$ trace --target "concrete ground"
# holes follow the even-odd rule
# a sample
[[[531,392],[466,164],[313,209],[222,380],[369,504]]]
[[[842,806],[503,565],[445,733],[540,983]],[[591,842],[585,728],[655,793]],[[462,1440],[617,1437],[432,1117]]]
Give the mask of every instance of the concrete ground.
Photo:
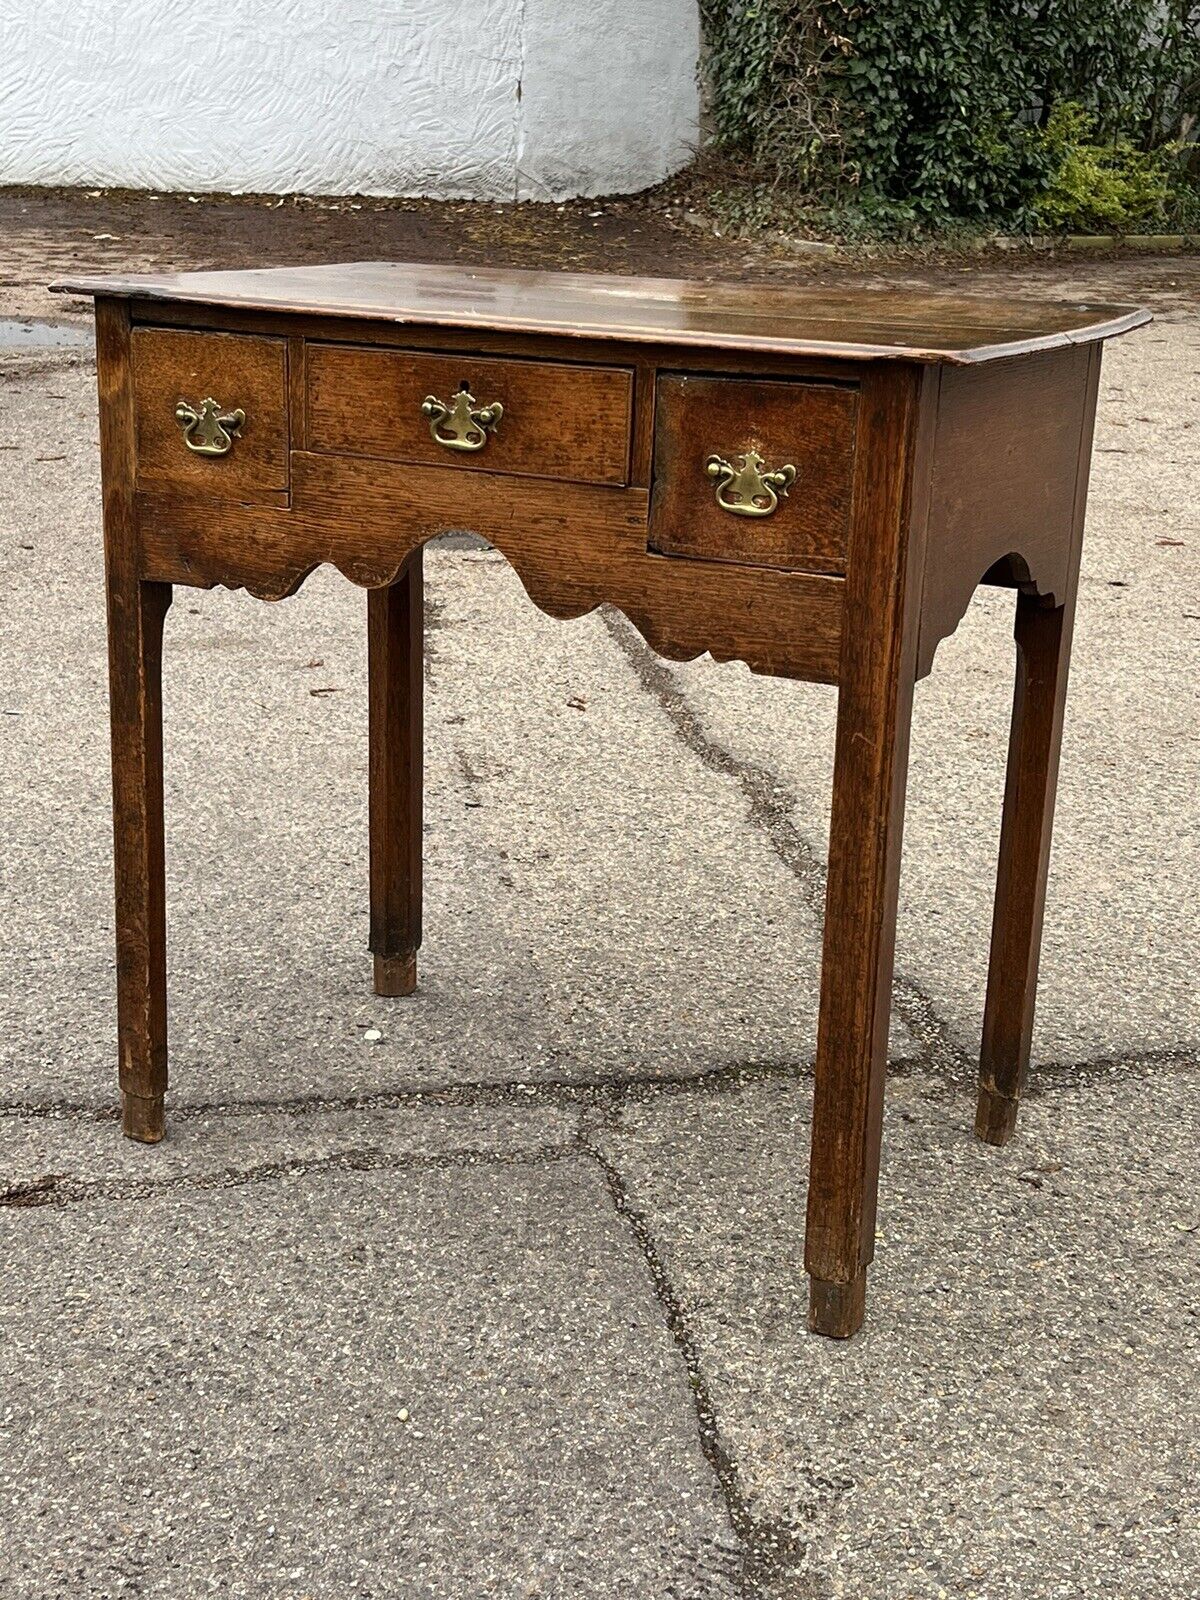
[[[426,930],[419,994],[404,1002],[373,997],[366,945],[364,595],[320,572],[286,606],[180,589],[166,628],[166,715],[172,1072],[169,1140],[155,1150],[122,1142],[116,1124],[106,696],[93,366],[77,307],[48,331],[30,262],[62,259],[61,202],[35,199],[6,237],[0,353],[0,1133],[0,1595],[3,1599],[502,1600],[939,1600],[1195,1600],[1200,1594],[1200,910],[1200,518],[1196,468],[1200,326],[1190,261],[977,269],[972,279],[1037,292],[1148,296],[1160,318],[1106,355],[1030,1092],[1015,1143],[1000,1152],[972,1140],[973,1088],[1012,672],[1010,599],[982,593],[917,694],[878,1248],[864,1333],[843,1346],[804,1333],[803,1215],[833,710],[831,690],[752,679],[741,667],[659,662],[618,614],[559,624],[537,613],[498,554],[442,544],[428,552]],[[167,230],[147,256],[194,260],[193,241]],[[326,255],[361,254],[329,225]]]

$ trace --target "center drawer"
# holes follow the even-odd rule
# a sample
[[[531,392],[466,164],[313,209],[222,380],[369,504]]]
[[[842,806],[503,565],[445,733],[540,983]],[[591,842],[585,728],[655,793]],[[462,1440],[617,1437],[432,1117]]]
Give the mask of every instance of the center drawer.
[[[376,349],[311,342],[306,347],[307,448],[312,452],[351,455],[596,484],[623,485],[628,482],[633,388],[631,370]]]

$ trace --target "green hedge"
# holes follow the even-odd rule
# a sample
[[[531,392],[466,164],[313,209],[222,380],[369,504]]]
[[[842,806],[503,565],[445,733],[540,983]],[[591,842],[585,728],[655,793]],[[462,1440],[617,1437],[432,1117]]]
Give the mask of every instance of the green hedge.
[[[961,223],[1003,227],[1119,228],[1167,221],[1195,207],[1197,170],[1192,130],[1200,110],[1200,0],[1011,0],[725,0],[702,0],[716,143],[756,183],[804,196],[884,229],[925,229]]]

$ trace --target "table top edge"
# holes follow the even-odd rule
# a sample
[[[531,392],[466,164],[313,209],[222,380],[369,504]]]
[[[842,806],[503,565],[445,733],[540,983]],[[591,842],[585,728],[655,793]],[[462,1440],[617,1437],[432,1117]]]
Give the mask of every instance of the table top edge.
[[[534,314],[444,312],[348,302],[333,305],[270,292],[223,292],[186,284],[189,277],[212,279],[212,272],[171,275],[87,275],[63,277],[49,285],[51,292],[85,297],[197,306],[208,309],[444,330],[456,328],[473,335],[485,332],[669,347],[736,351],[773,357],[821,357],[863,362],[881,360],[968,366],[1117,337],[1152,321],[1152,313],[1144,307],[1122,304],[1095,304],[1096,320],[1075,328],[1022,332],[1019,336],[975,343],[908,340],[898,342],[782,334],[589,320],[582,306],[579,318],[567,321]],[[547,280],[585,276],[608,282],[655,283],[699,290],[712,287],[703,280],[625,280],[619,275],[545,274]],[[231,272],[220,276],[251,278],[256,274]],[[1046,301],[1047,308],[1061,309],[1064,302]]]

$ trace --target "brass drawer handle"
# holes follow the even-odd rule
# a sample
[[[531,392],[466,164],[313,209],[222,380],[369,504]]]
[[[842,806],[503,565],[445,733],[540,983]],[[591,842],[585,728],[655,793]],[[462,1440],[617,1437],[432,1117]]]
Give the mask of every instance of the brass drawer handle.
[[[795,466],[788,464],[774,470],[763,471],[764,460],[756,451],[752,450],[741,456],[742,467],[736,469],[716,453],[707,459],[706,470],[709,476],[718,480],[715,493],[718,505],[724,510],[737,515],[753,517],[771,516],[778,507],[780,497],[785,496],[798,475]]]
[[[175,419],[182,429],[186,447],[195,453],[206,456],[220,456],[229,452],[246,419],[245,411],[240,408],[225,412],[218,403],[210,397],[205,399],[197,409],[184,399],[179,400],[175,409]]]
[[[496,430],[503,415],[503,405],[497,401],[481,408],[465,386],[455,394],[449,407],[432,395],[426,397],[421,407],[422,415],[429,419],[431,436],[440,445],[450,450],[472,452],[482,450],[488,441],[488,434]]]

